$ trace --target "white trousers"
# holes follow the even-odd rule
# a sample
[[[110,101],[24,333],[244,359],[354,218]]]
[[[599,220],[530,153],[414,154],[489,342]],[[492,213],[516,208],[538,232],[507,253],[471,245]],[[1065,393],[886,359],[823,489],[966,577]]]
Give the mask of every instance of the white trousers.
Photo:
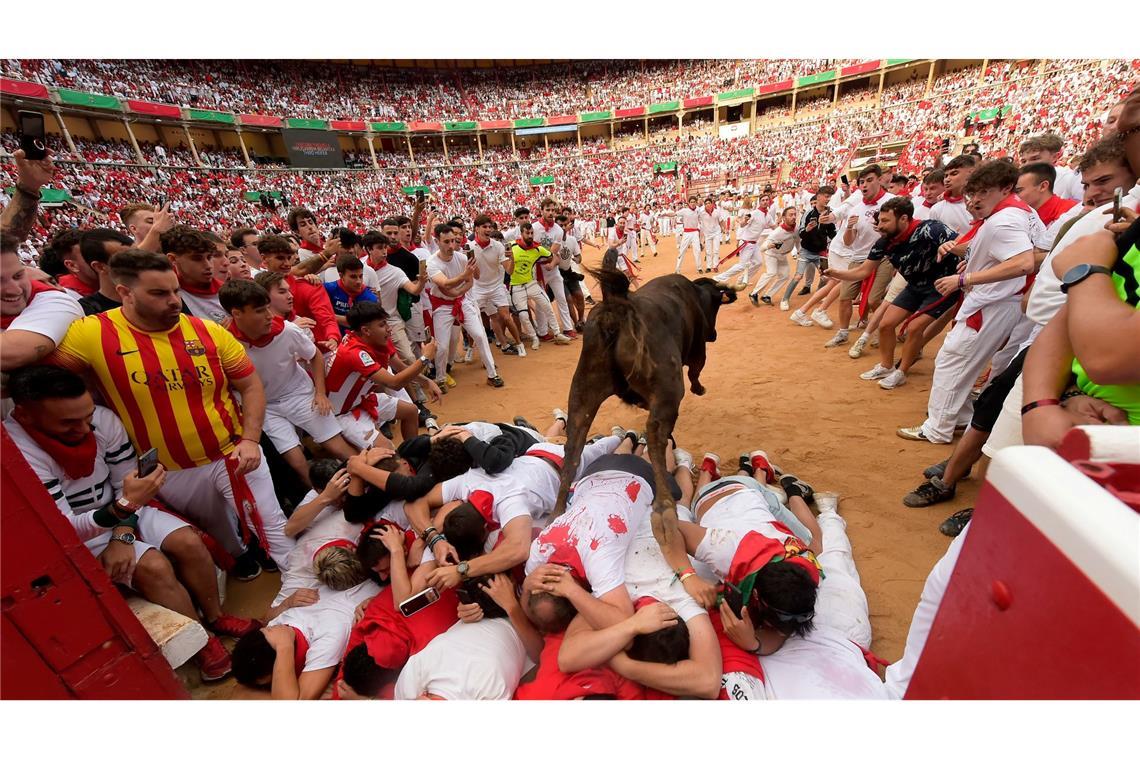
[[[525,338],[531,338],[537,335],[546,335],[551,328],[556,326],[555,316],[549,300],[544,291],[534,280],[522,285],[511,285],[509,289],[513,308],[518,314]],[[535,311],[532,315],[528,305],[528,298],[535,300]]]
[[[655,255],[656,253],[656,242],[652,233],[648,228],[643,228],[640,233],[640,241],[641,245],[648,245]]]
[[[683,232],[680,238],[675,272],[680,273],[686,251],[691,249],[694,262],[695,268],[701,268],[700,256],[701,246],[699,231]]]
[[[719,282],[726,282],[737,274],[741,274],[741,283],[745,285],[760,266],[760,261],[758,253],[758,246],[756,241],[743,241],[744,246],[739,255],[738,262],[729,269],[717,275],[714,279]]]
[[[969,529],[968,525],[951,543],[945,555],[934,565],[925,583],[909,629],[902,658],[886,668],[885,685],[890,698],[903,699],[916,666],[920,659],[935,618],[954,570]]]
[[[1018,301],[1012,300],[988,305],[981,310],[982,320],[981,330],[976,331],[963,319],[959,320],[948,334],[936,359],[933,380],[928,403],[928,416],[922,427],[923,434],[933,442],[946,443],[952,440],[956,426],[968,424],[972,416],[973,402],[970,397],[975,381],[1006,340],[1022,315]]]
[[[763,253],[766,269],[765,275],[760,277],[752,294],[756,295],[765,292],[769,294],[778,292],[790,279],[790,269],[787,254],[768,252]],[[770,290],[764,290],[771,284]]]
[[[455,321],[451,304],[436,307],[431,314],[436,335],[435,375],[437,383],[443,382],[450,357],[453,327],[457,332],[459,326]],[[472,298],[466,295],[461,302],[463,318],[462,328],[471,339],[483,363],[488,377],[494,377],[497,373],[477,302]]]
[[[204,465],[188,469],[169,471],[159,497],[173,509],[194,521],[214,538],[231,556],[238,557],[248,549],[242,542],[232,488],[224,458]],[[246,474],[245,478],[256,502],[256,509],[261,519],[269,546],[262,547],[280,567],[287,567],[287,555],[296,542],[284,534],[286,520],[275,494],[268,466],[263,455],[258,468]]]
[[[1022,313],[1013,328],[1005,346],[996,353],[992,361],[992,367],[990,376],[991,380],[1005,370],[1020,351],[1022,345],[1029,338],[1037,324],[1031,320]]]
[[[870,648],[872,635],[867,598],[861,586],[860,578],[853,559],[852,548],[846,532],[846,521],[837,512],[821,512],[818,517],[822,538],[823,549],[818,558],[825,576],[821,581],[817,594],[815,621],[817,625],[830,627],[841,631],[847,638],[865,648]]]
[[[722,236],[720,230],[715,233],[704,235],[705,253],[705,264],[704,269],[709,270],[718,265]]]
[[[397,354],[404,363],[409,365],[417,360],[412,348],[404,320],[396,314],[389,316],[386,322],[389,329],[389,337],[397,350]],[[419,310],[419,304],[415,303],[412,307],[414,313]]]
[[[546,282],[554,296],[557,309],[557,314],[561,324],[563,332],[574,329],[574,325],[571,319],[566,296],[564,282],[560,272],[553,273],[545,272]]]

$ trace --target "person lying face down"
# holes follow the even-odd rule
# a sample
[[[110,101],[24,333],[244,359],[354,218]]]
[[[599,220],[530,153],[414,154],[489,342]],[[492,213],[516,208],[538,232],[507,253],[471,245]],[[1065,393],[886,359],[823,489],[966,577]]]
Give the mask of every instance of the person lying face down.
[[[232,655],[234,676],[242,685],[253,688],[269,686],[273,699],[317,699],[323,693],[336,670],[349,636],[356,606],[377,592],[378,587],[368,580],[347,541],[337,540],[319,549],[314,557],[314,569],[321,584],[315,589],[299,588],[270,609],[265,628],[239,638]]]

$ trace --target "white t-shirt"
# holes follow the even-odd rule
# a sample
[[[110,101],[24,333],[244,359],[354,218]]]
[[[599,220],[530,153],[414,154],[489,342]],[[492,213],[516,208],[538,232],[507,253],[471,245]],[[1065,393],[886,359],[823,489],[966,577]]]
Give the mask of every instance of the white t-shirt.
[[[1078,203],[1062,214],[1050,224],[1036,231],[1036,235],[1032,242],[1037,249],[1044,251],[1050,251],[1054,244],[1056,236],[1064,225],[1081,213],[1084,208]]]
[[[1084,189],[1081,174],[1067,167],[1055,165],[1056,177],[1054,184],[1054,193],[1064,198],[1075,200],[1081,205],[1084,197]]]
[[[532,223],[534,235],[534,242],[548,250],[554,251],[554,246],[562,244],[565,238],[565,232],[556,222],[552,222],[551,226],[548,230],[540,219]]]
[[[9,325],[8,330],[22,330],[38,334],[50,339],[58,346],[73,321],[84,317],[83,311],[76,300],[62,291],[53,291],[36,292],[22,311]]]
[[[473,623],[458,622],[435,638],[421,651],[410,657],[402,669],[395,685],[394,698],[398,700],[414,700],[426,693],[448,700],[510,700],[522,676],[533,664],[529,662],[522,642],[510,621],[505,618],[492,618]]]
[[[274,607],[279,604],[294,591],[302,588],[315,589],[320,585],[313,568],[314,554],[325,544],[337,539],[347,539],[356,543],[360,536],[362,526],[346,521],[341,510],[325,507],[298,538],[296,543],[287,556],[285,567],[281,568],[281,590],[273,602]],[[316,491],[311,491],[302,499],[301,507],[317,496]]]
[[[495,289],[502,286],[505,272],[503,265],[507,260],[506,250],[503,244],[494,239],[489,239],[486,247],[481,246],[477,240],[469,243],[471,249],[478,266],[478,274],[474,283],[474,288],[487,289]]]
[[[379,592],[379,586],[370,580],[344,591],[335,591],[326,587],[318,587],[319,599],[314,605],[290,608],[271,620],[269,625],[288,625],[297,628],[304,636],[309,646],[303,670],[307,672],[335,666],[340,662],[345,652],[357,605]],[[283,587],[282,593],[286,596],[298,588],[290,588],[287,592]]]
[[[965,234],[971,227],[974,220],[968,210],[965,201],[951,202],[944,199],[937,202],[930,210],[929,218],[943,223],[960,236]]]
[[[1082,237],[1102,230],[1111,217],[1104,212],[1112,209],[1111,201],[1091,211],[1074,223],[1070,229],[1044,260],[1037,275],[1027,304],[1026,315],[1039,325],[1045,325],[1056,313],[1066,301],[1066,295],[1060,292],[1060,278],[1054,273],[1053,264],[1055,258],[1071,244]],[[1122,200],[1122,206],[1135,210],[1140,206],[1140,185],[1135,185]]]
[[[94,523],[94,511],[106,506],[120,496],[122,480],[136,468],[135,452],[121,422],[111,410],[96,405],[92,422],[96,443],[96,457],[91,475],[73,480],[68,477],[63,468],[31,438],[18,421],[10,417],[3,423],[13,441],[55,502],[59,510],[69,520],[81,541],[88,541],[110,530]]]
[[[293,323],[285,321],[283,330],[268,345],[260,347],[242,343],[262,382],[267,403],[283,400],[293,396],[305,394],[312,396],[314,389],[313,382],[307,372],[298,364],[298,360],[309,362],[317,353],[316,345]]]
[[[524,455],[515,459],[508,468],[495,475],[489,475],[480,468],[474,467],[461,475],[446,481],[442,484],[442,496],[444,503],[457,500],[469,500],[472,494],[478,491],[486,492],[492,499],[492,521],[502,527],[519,516],[528,516],[537,524],[541,524],[552,511],[559,486],[559,473],[549,462],[538,457]]]
[[[558,254],[559,268],[563,270],[570,270],[581,274],[581,269],[578,262],[581,256],[581,249],[580,244],[574,236],[568,236]]]
[[[890,193],[883,191],[875,201],[870,203],[865,202],[862,193],[855,194],[836,214],[836,235],[829,247],[829,256],[836,256],[846,259],[852,265],[860,263],[866,259],[873,245],[881,236],[875,227],[874,216],[886,201],[896,197]],[[854,242],[849,246],[844,243],[844,238],[851,216],[858,216]]]
[[[381,306],[389,316],[398,315],[397,309],[398,295],[401,288],[410,281],[406,274],[397,266],[388,264],[375,271],[376,277],[376,285],[372,290],[377,296]]]
[[[714,208],[711,213],[701,208],[699,214],[699,223],[702,234],[708,236],[716,235],[722,231],[722,224],[727,215],[721,208]]]
[[[229,316],[221,306],[217,294],[209,295],[196,295],[182,288],[179,292],[181,299],[192,315],[203,319],[207,319],[221,324]]]
[[[430,250],[422,245],[412,250],[413,255],[417,257],[418,260],[426,262],[431,258],[438,249],[438,246],[433,239],[432,243],[435,249]],[[431,306],[427,286],[421,292],[419,298],[419,302],[422,307],[430,310]]]
[[[818,625],[805,636],[788,638],[776,653],[760,657],[760,662],[764,672],[764,689],[768,699],[887,699],[888,695],[885,685],[866,662],[861,649],[835,628]]]
[[[708,613],[687,593],[682,584],[675,580],[672,569],[666,560],[652,531],[651,511],[646,511],[627,552],[625,560],[625,585],[632,601],[642,597],[651,597],[672,607],[681,619],[686,622],[699,615]],[[682,511],[688,512],[683,506],[678,505],[678,518],[683,520]]]
[[[739,225],[738,236],[741,241],[757,241],[768,233],[775,224],[775,212],[771,206],[767,211],[757,208],[750,210],[742,210],[741,215],[746,216],[748,220]]]
[[[932,218],[933,206],[929,207],[926,206],[923,198],[919,197],[913,201],[914,212],[913,219],[919,221],[924,221]]]
[[[426,289],[436,298],[451,300],[452,296],[444,294],[433,280],[436,276],[442,274],[444,278],[449,280],[463,274],[468,262],[467,257],[455,251],[451,256],[451,261],[446,261],[438,254],[434,255],[428,260],[427,271],[429,281]]]
[[[569,565],[577,576],[588,581],[596,598],[624,585],[625,579],[625,559],[636,529],[645,517],[652,503],[652,489],[644,479],[624,472],[601,471],[576,482],[571,502],[566,511],[543,530],[533,543],[525,569],[528,574],[544,563],[560,563]]]
[[[765,245],[770,246],[767,250],[768,253],[780,255],[785,255],[791,252],[798,242],[799,238],[799,234],[795,226],[791,231],[787,230],[782,226],[778,226],[767,236]]]
[[[988,270],[1019,254],[1032,249],[1035,229],[1044,230],[1035,211],[1026,212],[1014,207],[1007,207],[993,214],[988,218],[968,245],[967,274]],[[1025,284],[1025,277],[1016,277],[1008,280],[974,286],[967,291],[959,311],[958,320],[964,320],[988,305],[1008,300],[1016,300]]]
[[[701,209],[692,209],[685,207],[679,213],[679,217],[683,230],[700,230],[700,220]]]

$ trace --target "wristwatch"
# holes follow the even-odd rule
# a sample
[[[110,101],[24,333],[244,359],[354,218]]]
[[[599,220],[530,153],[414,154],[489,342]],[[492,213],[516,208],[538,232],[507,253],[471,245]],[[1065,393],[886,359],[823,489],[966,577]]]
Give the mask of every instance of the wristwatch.
[[[425,355],[421,355],[418,359],[422,364],[426,365],[430,362],[429,361],[428,357]]]
[[[1097,265],[1093,265],[1085,263],[1075,265],[1071,268],[1063,275],[1060,290],[1063,293],[1067,293],[1069,289],[1083,281],[1093,274],[1102,274],[1111,276],[1112,272],[1109,268]]]
[[[457,571],[461,579],[468,579],[469,563],[464,561],[457,564]]]
[[[113,535],[111,538],[112,541],[117,541],[132,546],[136,539],[134,534],[129,532],[118,535]]]

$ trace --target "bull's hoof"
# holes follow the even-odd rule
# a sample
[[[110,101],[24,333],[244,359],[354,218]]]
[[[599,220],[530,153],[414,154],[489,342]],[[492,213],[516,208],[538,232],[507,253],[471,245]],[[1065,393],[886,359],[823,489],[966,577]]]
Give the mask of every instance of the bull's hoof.
[[[670,500],[663,503],[654,505],[654,510],[651,516],[651,525],[654,536],[658,543],[663,549],[667,549],[677,535],[678,527],[677,514],[674,501]]]
[[[690,386],[691,391],[694,395],[701,396],[705,394],[707,389],[699,383],[695,383]]]

